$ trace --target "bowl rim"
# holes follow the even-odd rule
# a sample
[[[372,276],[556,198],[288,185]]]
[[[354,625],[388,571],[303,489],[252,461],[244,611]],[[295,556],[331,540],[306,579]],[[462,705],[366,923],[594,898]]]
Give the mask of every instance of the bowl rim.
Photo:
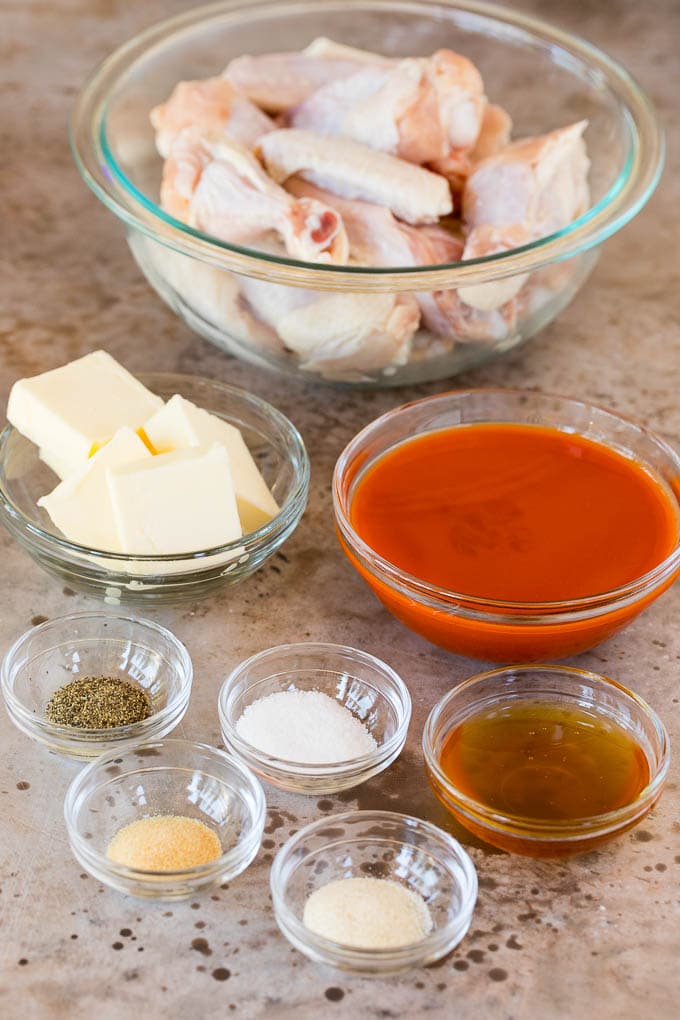
[[[96,610],[86,610],[51,618],[25,631],[9,647],[0,664],[0,686],[11,718],[20,720],[35,739],[42,741],[52,738],[61,742],[63,748],[81,746],[84,750],[89,745],[110,743],[118,749],[128,740],[138,741],[154,739],[153,731],[167,722],[178,712],[186,709],[191,693],[193,678],[193,664],[188,650],[182,641],[169,629],[153,621],[123,612]],[[121,726],[100,729],[72,727],[53,723],[29,710],[15,692],[16,657],[35,635],[47,633],[55,627],[70,623],[76,624],[83,620],[129,623],[166,640],[172,649],[179,678],[178,688],[162,708],[145,719]],[[54,643],[53,648],[80,640],[108,640],[105,636],[100,638],[64,639]]]
[[[117,49],[101,64],[81,90],[71,121],[71,148],[81,176],[98,198],[128,226],[179,252],[211,264],[257,278],[323,290],[386,291],[431,290],[498,279],[524,273],[599,245],[637,214],[655,189],[664,164],[665,144],[661,128],[649,98],[627,71],[601,50],[577,36],[524,13],[479,0],[325,0],[332,8],[361,7],[381,12],[394,10],[443,9],[473,21],[501,23],[504,32],[522,38],[529,34],[551,48],[557,48],[589,68],[589,74],[606,83],[623,111],[622,119],[628,131],[628,152],[618,178],[596,204],[561,231],[507,252],[436,266],[398,267],[344,267],[300,261],[221,241],[176,220],[143,195],[128,179],[113,157],[106,135],[106,117],[111,94],[122,77],[149,52],[161,48],[166,39],[210,19],[247,12],[252,19],[301,6],[299,0],[224,0],[157,22]]]
[[[321,950],[326,957],[347,963],[405,964],[421,958],[436,958],[451,949],[450,940],[459,933],[462,939],[469,924],[477,898],[478,884],[476,868],[468,851],[449,833],[427,820],[403,813],[378,809],[372,810],[354,810],[317,818],[299,830],[284,843],[275,856],[270,871],[270,888],[276,920],[286,937],[291,936],[308,948]],[[421,940],[392,948],[363,948],[337,942],[310,930],[288,905],[286,896],[287,876],[283,872],[292,856],[310,835],[319,830],[359,821],[368,824],[371,820],[402,825],[424,837],[428,846],[435,845],[447,854],[445,865],[451,880],[460,890],[461,902],[458,911],[441,927],[428,932]],[[355,844],[359,838],[342,836],[329,841],[325,849],[344,844],[350,837]],[[392,842],[407,846],[414,844],[394,838]],[[450,865],[455,862],[456,874]]]
[[[639,816],[640,811],[652,805],[660,793],[667,776],[671,760],[670,741],[667,729],[658,715],[644,699],[622,684],[605,675],[577,667],[537,663],[523,663],[517,665],[503,666],[479,673],[467,678],[442,697],[431,709],[424,725],[421,744],[427,770],[465,816],[490,829],[501,829],[508,835],[539,843],[560,842],[575,842],[616,830]],[[506,815],[461,792],[441,768],[434,752],[434,738],[435,728],[446,711],[459,695],[490,679],[512,676],[518,674],[541,674],[564,676],[603,687],[618,694],[623,702],[632,702],[652,724],[659,744],[656,768],[645,787],[629,803],[611,811],[569,820],[540,820],[530,816]],[[508,690],[493,703],[513,697]],[[544,691],[543,696],[537,695],[534,700],[548,701]],[[593,711],[598,709],[598,702],[592,700]],[[473,708],[466,718],[475,714]]]
[[[79,860],[86,860],[104,873],[122,880],[148,884],[159,887],[193,879],[198,880],[227,870],[245,860],[249,862],[260,847],[266,815],[266,803],[263,789],[257,777],[233,755],[206,743],[176,738],[163,738],[155,740],[128,741],[105,753],[86,765],[73,779],[66,792],[63,811],[68,837],[73,852]],[[127,752],[156,747],[168,745],[206,754],[233,769],[253,800],[253,805],[248,804],[250,829],[244,837],[242,828],[236,842],[213,861],[189,868],[162,872],[133,868],[110,860],[106,854],[95,849],[81,834],[76,824],[75,816],[81,800],[86,794],[85,786],[92,777]],[[177,766],[165,765],[154,768],[185,771]]]
[[[334,468],[332,482],[333,509],[340,537],[369,568],[371,573],[400,592],[440,610],[448,608],[476,619],[520,625],[553,625],[556,618],[569,621],[583,619],[633,602],[680,567],[680,533],[673,549],[660,563],[632,581],[613,589],[592,595],[555,601],[531,602],[495,599],[447,589],[423,580],[405,571],[373,550],[356,532],[346,511],[342,492],[344,476],[362,443],[386,424],[412,408],[478,395],[499,396],[508,395],[519,398],[557,400],[578,408],[594,410],[637,430],[650,440],[673,462],[680,478],[680,455],[655,432],[633,419],[601,405],[551,392],[508,387],[478,387],[448,391],[405,403],[379,416],[358,432],[340,454]],[[472,425],[505,420],[500,412],[497,417],[490,417],[484,421],[467,423]],[[576,432],[567,428],[551,425],[555,430]],[[680,509],[680,493],[672,492]],[[389,450],[385,450],[369,463],[374,463]],[[603,445],[615,450],[611,444],[598,440]],[[366,470],[368,463],[363,463],[362,470]]]
[[[393,756],[403,748],[411,718],[412,702],[407,686],[399,674],[383,660],[366,651],[349,646],[326,642],[298,642],[273,646],[254,654],[234,667],[221,686],[218,696],[218,712],[223,739],[235,753],[282,777],[303,779],[322,778],[339,778],[345,775],[370,769],[385,759],[393,760]],[[330,763],[313,763],[282,759],[264,752],[240,736],[232,719],[229,702],[233,689],[244,671],[255,663],[287,655],[296,651],[323,652],[345,655],[357,663],[372,666],[378,670],[397,697],[397,726],[393,735],[373,751],[352,758]],[[274,670],[268,680],[290,670],[283,666]],[[357,667],[357,679],[364,681]],[[387,698],[382,692],[378,692],[382,698]]]
[[[292,490],[276,515],[257,529],[223,545],[186,553],[172,554],[130,554],[91,548],[72,541],[33,522],[12,499],[0,476],[0,519],[4,514],[11,519],[23,533],[67,554],[74,554],[79,557],[102,559],[120,565],[119,570],[127,575],[124,567],[131,562],[158,564],[195,563],[200,570],[202,561],[216,555],[233,553],[235,560],[254,551],[288,525],[290,519],[296,516],[301,503],[303,510],[307,496],[310,474],[309,458],[303,440],[296,426],[281,412],[269,402],[245,389],[215,379],[183,373],[139,372],[134,376],[142,382],[170,387],[171,380],[179,387],[189,384],[205,384],[224,395],[242,401],[261,413],[280,430],[286,441],[288,459],[295,469]],[[0,460],[4,457],[7,446],[13,436],[22,434],[13,426],[7,423],[0,433]],[[186,579],[187,571],[174,572],[178,580]],[[128,576],[140,580],[143,575],[133,572]],[[210,412],[225,420],[219,412]],[[208,569],[215,565],[208,563]]]

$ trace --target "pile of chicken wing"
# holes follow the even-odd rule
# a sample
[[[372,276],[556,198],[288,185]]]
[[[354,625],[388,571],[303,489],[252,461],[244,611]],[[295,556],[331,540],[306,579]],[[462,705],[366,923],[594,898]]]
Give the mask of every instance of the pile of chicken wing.
[[[428,57],[389,58],[319,38],[302,51],[237,57],[219,77],[178,83],[167,101],[150,112],[158,150],[164,161],[160,205],[175,218],[221,240],[312,263],[398,268],[453,263],[514,249],[564,228],[589,207],[584,120],[540,136],[511,141],[512,119],[503,108],[487,100],[480,71],[465,57],[444,48]],[[219,272],[223,292],[213,298],[229,305],[251,342],[272,351],[294,352],[302,368],[334,378],[356,378],[392,370],[431,348],[436,353],[457,342],[498,342],[512,335],[531,289],[525,276],[434,292],[360,293],[313,291]],[[205,266],[194,284],[216,292],[216,271]]]

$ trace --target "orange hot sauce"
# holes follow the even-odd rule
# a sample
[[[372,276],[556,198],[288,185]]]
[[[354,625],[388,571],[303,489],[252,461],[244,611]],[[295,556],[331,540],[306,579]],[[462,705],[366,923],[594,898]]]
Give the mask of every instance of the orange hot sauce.
[[[464,595],[471,606],[479,598],[506,602],[537,603],[580,599],[607,592],[632,582],[663,561],[674,549],[680,532],[676,501],[664,483],[638,462],[584,436],[542,426],[501,423],[455,426],[407,440],[380,457],[357,481],[350,508],[351,526],[376,553],[403,571],[443,589]],[[420,604],[371,577],[371,586],[394,614],[436,644],[480,658],[520,661],[570,654],[592,646],[625,624],[660,592],[649,593],[634,604],[591,619],[520,626],[462,617]]]

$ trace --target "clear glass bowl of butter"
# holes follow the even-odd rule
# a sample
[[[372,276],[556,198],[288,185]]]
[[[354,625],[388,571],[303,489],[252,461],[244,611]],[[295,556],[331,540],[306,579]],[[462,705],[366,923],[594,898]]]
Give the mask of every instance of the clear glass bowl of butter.
[[[0,521],[42,567],[70,587],[99,598],[110,604],[165,604],[199,599],[222,587],[238,583],[258,569],[293,532],[305,508],[309,485],[309,463],[302,439],[290,421],[268,403],[243,390],[206,378],[155,372],[141,377],[142,384],[169,404],[175,394],[238,428],[279,510],[271,518],[250,530],[244,525],[242,536],[226,543],[185,553],[130,555],[68,540],[38,501],[56,487],[59,477],[45,462],[45,453],[10,424],[0,433]],[[181,486],[167,501],[167,511],[181,518],[184,492]]]

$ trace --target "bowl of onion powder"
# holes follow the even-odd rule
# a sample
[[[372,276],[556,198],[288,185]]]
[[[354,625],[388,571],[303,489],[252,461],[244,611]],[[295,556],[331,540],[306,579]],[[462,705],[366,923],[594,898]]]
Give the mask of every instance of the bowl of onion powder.
[[[322,818],[300,830],[285,843],[273,861],[270,880],[274,911],[279,928],[292,945],[316,962],[365,975],[383,976],[432,963],[447,954],[459,943],[468,930],[477,897],[477,876],[469,855],[452,836],[428,822],[406,815],[384,811],[354,811]]]
[[[224,745],[264,780],[288,791],[310,794],[333,793],[356,786],[389,766],[403,750],[411,714],[411,700],[405,684],[392,668],[369,653],[346,646],[323,643],[299,643],[273,647],[251,657],[235,668],[222,685],[217,703]]]

